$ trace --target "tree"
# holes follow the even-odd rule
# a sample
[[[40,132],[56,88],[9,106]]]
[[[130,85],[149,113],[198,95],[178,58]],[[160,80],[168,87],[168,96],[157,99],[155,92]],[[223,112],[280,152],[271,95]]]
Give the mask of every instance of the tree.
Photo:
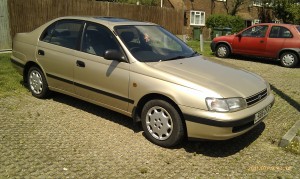
[[[280,19],[285,23],[287,23],[300,24],[300,4],[299,0],[275,0],[273,8],[274,15],[279,19]]]
[[[225,1],[223,1],[224,6],[228,15],[230,15],[235,16],[239,10],[239,9],[243,4],[246,0],[233,0],[228,2],[227,0]]]

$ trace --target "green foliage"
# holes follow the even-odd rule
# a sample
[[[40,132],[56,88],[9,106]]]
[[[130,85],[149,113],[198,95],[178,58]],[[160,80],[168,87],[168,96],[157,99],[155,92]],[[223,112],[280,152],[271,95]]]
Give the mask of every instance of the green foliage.
[[[300,5],[298,1],[296,0],[276,0],[274,3],[273,11],[275,16],[279,19],[282,19],[284,23],[299,24],[300,24]]]
[[[200,51],[200,42],[198,41],[192,40],[194,41],[188,41],[186,42],[188,46],[192,48],[194,50],[198,52],[204,56],[210,57],[214,56],[210,48],[210,42],[206,41],[205,41],[203,45],[204,45],[203,48],[203,52]]]
[[[0,98],[12,95],[23,95],[26,90],[27,89],[22,86],[22,76],[17,73],[16,69],[13,68],[11,63],[10,60],[10,54],[0,54]]]
[[[213,13],[206,21],[206,26],[209,28],[213,28],[211,29],[218,27],[223,28],[227,27],[232,28],[232,33],[234,33],[238,32],[244,28],[245,28],[244,21],[241,17],[237,16],[226,15],[214,14]]]

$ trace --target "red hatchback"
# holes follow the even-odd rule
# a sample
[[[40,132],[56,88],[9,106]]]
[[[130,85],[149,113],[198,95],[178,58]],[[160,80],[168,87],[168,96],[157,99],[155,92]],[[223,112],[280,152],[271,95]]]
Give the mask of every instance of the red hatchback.
[[[286,67],[292,67],[296,66],[300,58],[300,25],[283,24],[267,23],[262,24],[257,24],[247,28],[240,32],[235,35],[223,36],[218,37],[214,38],[211,44],[211,48],[213,52],[215,52],[216,56],[223,58],[227,57],[231,54],[239,54],[255,56],[271,58],[280,60],[281,64]]]

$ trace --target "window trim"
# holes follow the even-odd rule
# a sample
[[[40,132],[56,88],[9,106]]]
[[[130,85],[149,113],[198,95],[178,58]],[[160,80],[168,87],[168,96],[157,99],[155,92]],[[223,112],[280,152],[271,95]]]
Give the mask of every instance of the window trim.
[[[253,4],[252,2],[253,6],[258,7],[263,7],[263,1],[261,0],[253,0]]]
[[[81,42],[81,38],[84,25],[85,21],[84,20],[74,19],[60,19],[52,23],[45,28],[41,34],[39,38],[39,42],[40,41],[50,44],[58,46],[69,49],[74,50],[79,50]],[[78,33],[79,33],[75,48],[71,48],[60,45],[54,44],[56,43],[51,43],[51,39],[50,38],[50,42],[47,42],[42,39],[47,31],[51,26],[54,26],[54,30],[57,27],[58,23],[62,22],[63,21],[80,22],[81,24],[81,25],[80,29]],[[52,39],[52,36],[51,37]]]
[[[201,11],[191,10],[190,13],[190,25],[193,26],[205,26],[206,19],[205,18],[205,11]],[[196,24],[195,21],[195,15],[194,17],[194,21],[192,24],[192,13],[200,13],[198,14],[194,14],[200,16],[200,23],[202,24]],[[201,21],[202,12],[203,14],[203,23],[201,23],[202,19]]]
[[[115,32],[106,26],[102,24],[90,21],[84,21],[84,23],[81,34],[80,42],[78,51],[82,53],[86,53],[87,54],[96,56],[101,58],[105,58],[102,56],[101,56],[94,54],[89,53],[82,50],[84,34],[86,30],[86,28],[90,25],[96,25],[100,26],[104,28],[113,35],[113,37],[118,46],[120,50],[123,54],[128,64],[129,62],[128,57],[125,51],[119,41],[116,37],[117,36]]]

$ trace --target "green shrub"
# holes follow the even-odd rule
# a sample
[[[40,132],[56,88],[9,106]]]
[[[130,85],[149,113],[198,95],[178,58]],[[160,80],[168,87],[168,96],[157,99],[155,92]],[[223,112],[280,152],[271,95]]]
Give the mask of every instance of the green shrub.
[[[212,14],[206,21],[206,26],[209,28],[224,28],[228,27],[233,29],[232,30],[231,32],[234,33],[241,31],[245,26],[244,20],[239,16],[224,15],[216,14]]]

